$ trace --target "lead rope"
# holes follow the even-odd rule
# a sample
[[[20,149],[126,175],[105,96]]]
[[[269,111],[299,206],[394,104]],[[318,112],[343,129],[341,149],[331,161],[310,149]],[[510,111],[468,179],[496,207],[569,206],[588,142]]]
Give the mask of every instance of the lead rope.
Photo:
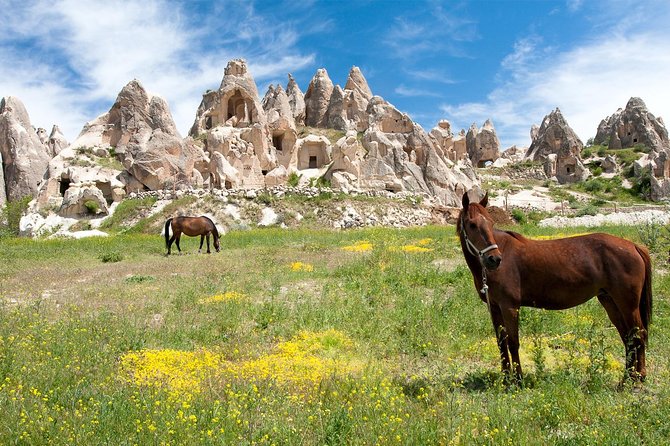
[[[490,245],[480,252],[469,239],[465,231],[463,219],[461,217],[461,233],[466,243],[466,247],[470,253],[478,258],[482,272],[482,288],[479,290],[480,294],[484,295],[486,300],[488,310],[495,330],[497,331],[491,310],[491,306],[489,297],[487,279],[486,268],[483,262],[483,254],[491,250],[498,248],[497,244]],[[497,339],[497,332],[496,337]]]

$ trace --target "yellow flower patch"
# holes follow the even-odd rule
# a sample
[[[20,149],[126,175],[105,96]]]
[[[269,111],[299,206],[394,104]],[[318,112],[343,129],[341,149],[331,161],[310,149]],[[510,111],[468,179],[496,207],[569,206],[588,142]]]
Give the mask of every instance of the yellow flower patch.
[[[125,353],[120,359],[121,376],[128,382],[138,386],[159,387],[168,389],[176,395],[191,395],[199,393],[202,381],[220,368],[223,362],[221,355],[204,349],[191,352],[168,349],[162,350],[147,349],[145,350]]]
[[[559,234],[545,235],[541,235],[530,237],[531,239],[538,240],[553,240],[557,239],[574,237],[591,234],[589,233],[585,233],[569,234],[567,235],[563,233],[557,233]]]
[[[348,245],[341,248],[342,249],[346,251],[355,252],[364,252],[369,251],[373,249],[373,244],[367,241],[358,241],[352,245]]]
[[[299,271],[312,272],[314,268],[313,265],[301,262],[292,262],[290,266],[292,271]]]
[[[434,241],[430,238],[423,238],[417,242],[417,245],[422,246],[428,245],[432,243]]]
[[[403,245],[405,246],[395,247],[389,247],[388,250],[392,252],[403,251],[401,252],[415,253],[430,252],[434,250],[433,248],[427,248],[422,246],[412,245]]]
[[[278,344],[274,352],[252,360],[237,362],[226,361],[222,355],[205,349],[192,352],[173,350],[147,350],[125,353],[120,360],[120,374],[126,382],[138,386],[166,388],[174,398],[184,397],[189,398],[201,392],[203,383],[236,380],[247,382],[270,380],[282,385],[286,385],[286,389],[295,394],[307,393],[318,388],[320,382],[325,378],[338,374],[348,374],[360,369],[351,356],[354,344],[347,336],[337,330],[329,330],[322,332],[300,332],[293,339]]]
[[[220,302],[235,301],[240,301],[246,299],[245,295],[241,293],[233,291],[230,291],[225,293],[215,295],[205,298],[199,300],[200,303],[203,304]]]

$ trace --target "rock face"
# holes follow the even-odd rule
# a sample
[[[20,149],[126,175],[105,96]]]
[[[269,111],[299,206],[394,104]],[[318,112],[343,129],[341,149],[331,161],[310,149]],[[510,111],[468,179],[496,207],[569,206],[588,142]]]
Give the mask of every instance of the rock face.
[[[51,156],[48,145],[42,142],[38,134],[31,124],[29,116],[22,102],[17,98],[9,96],[0,99],[0,154],[4,174],[3,193],[0,197],[0,205],[4,203],[7,199],[12,201],[20,199],[26,196],[35,196],[39,186],[43,179]]]
[[[304,97],[305,107],[305,125],[313,127],[327,127],[327,115],[331,97],[334,87],[332,82],[326,70],[322,68],[317,70],[316,74],[311,81]]]
[[[368,127],[368,121],[367,108],[369,101],[372,97],[372,93],[365,78],[359,68],[354,66],[350,71],[344,90],[338,86],[334,87],[330,99],[326,118],[328,127],[343,130],[365,131]]]
[[[150,190],[166,188],[183,188],[191,185],[194,169],[199,167],[203,170],[205,163],[204,154],[191,139],[182,139],[177,130],[167,104],[162,98],[148,94],[139,81],[133,80],[122,89],[110,110],[92,122],[87,124],[72,145],[74,149],[89,147],[112,148],[128,173]]]
[[[184,139],[179,135],[166,102],[162,98],[148,94],[139,81],[133,80],[123,87],[109,111],[86,124],[76,140],[66,148],[61,150],[49,163],[48,179],[38,193],[38,207],[58,208],[58,213],[63,216],[86,215],[85,201],[97,200],[99,212],[105,213],[108,205],[123,198],[127,193],[140,190],[179,189],[202,183],[202,171],[207,172],[209,160],[191,138]]]
[[[466,147],[468,155],[473,165],[479,167],[483,167],[488,164],[495,162],[500,156],[500,143],[496,133],[492,122],[488,119],[484,124],[482,128],[478,130],[475,123],[472,124],[466,135]]]
[[[543,163],[545,172],[549,178],[555,177],[559,183],[565,183],[582,181],[590,175],[589,170],[582,165],[580,154],[584,145],[568,124],[558,108],[544,118],[541,125],[526,154],[525,158],[534,161],[539,161]]]
[[[363,136],[362,143],[368,154],[362,161],[360,182],[363,187],[374,189],[383,189],[391,191],[404,191],[423,192],[437,197],[444,204],[457,205],[462,193],[476,185],[478,181],[469,162],[461,165],[453,165],[438,147],[436,140],[425,133],[421,127],[413,123],[409,116],[400,112],[390,104],[379,97],[374,97],[369,101],[368,112],[370,126]]]
[[[607,146],[612,149],[632,148],[641,149],[646,153],[633,163],[635,175],[640,176],[646,171],[650,171],[651,199],[656,201],[664,199],[670,196],[670,143],[667,130],[662,119],[656,117],[648,111],[643,100],[634,96],[628,102],[624,110],[620,109],[612,115],[602,120],[593,143]]]
[[[285,91],[281,86],[270,86],[262,101],[258,98],[258,89],[243,59],[229,61],[219,88],[204,94],[188,137],[180,137],[165,100],[147,93],[136,79],[123,88],[109,111],[86,124],[76,140],[68,146],[56,126],[48,137],[46,131],[33,132],[38,145],[56,155],[48,165],[47,178],[38,192],[37,209],[56,209],[62,217],[91,217],[91,208],[98,214],[106,214],[111,204],[129,194],[157,190],[208,188],[217,194],[222,189],[252,190],[285,185],[296,174],[304,184],[320,178],[330,179],[333,186],[343,191],[401,191],[436,197],[439,203],[457,205],[463,192],[479,183],[469,160],[449,159],[448,152],[465,153],[465,134],[449,135],[449,151],[404,114],[378,96],[374,97],[360,69],[352,67],[344,88],[333,85],[325,69],[318,70],[304,97],[291,75]]]
[[[229,62],[224,72],[224,76],[218,90],[205,93],[196,115],[196,119],[189,133],[194,136],[220,125],[226,125],[238,128],[250,127],[258,123],[265,123],[265,115],[258,95],[258,91],[254,79],[248,71],[246,63],[243,59],[236,59]]]
[[[431,136],[435,138],[439,147],[444,155],[450,160],[455,162],[466,159],[468,156],[466,145],[466,136],[464,130],[462,130],[456,135],[452,134],[450,121],[442,120],[430,131]]]
[[[286,91],[291,109],[293,114],[293,117],[297,125],[304,125],[305,121],[305,102],[303,94],[292,75],[288,73],[288,81]]]
[[[647,110],[646,105],[642,99],[633,96],[626,105],[625,109],[620,109],[612,115],[602,120],[598,128],[594,143],[607,146],[611,149],[628,148],[643,145],[652,151],[657,152],[670,149],[670,142],[667,131],[661,118],[657,118]]]

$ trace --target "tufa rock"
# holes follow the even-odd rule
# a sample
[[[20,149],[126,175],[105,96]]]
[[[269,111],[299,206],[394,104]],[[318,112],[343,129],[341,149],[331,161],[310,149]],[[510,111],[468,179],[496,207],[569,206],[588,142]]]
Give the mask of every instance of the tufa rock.
[[[334,87],[325,69],[322,68],[317,70],[309,85],[306,93],[304,97],[305,105],[305,125],[313,127],[327,127],[327,114],[331,97]]]
[[[466,135],[466,147],[468,155],[473,165],[479,167],[483,167],[488,163],[494,163],[500,156],[500,143],[491,120],[487,120],[484,124],[482,128],[478,130],[475,123],[472,124]]]
[[[288,82],[286,92],[293,115],[294,120],[297,125],[304,125],[305,117],[305,102],[303,94],[292,75],[288,73]]]
[[[655,152],[670,150],[670,142],[668,138],[668,133],[661,118],[657,118],[647,110],[646,105],[642,99],[633,96],[628,102],[623,110],[619,109],[612,115],[602,120],[598,127],[597,133],[593,144],[604,145],[611,149],[629,148],[642,145]]]
[[[580,155],[583,145],[581,141],[565,120],[559,109],[557,108],[544,118],[536,136],[527,151],[525,158],[543,163],[545,172],[548,177],[555,177],[561,183],[583,181],[591,174],[582,164]]]
[[[23,103],[17,98],[9,96],[0,99],[0,153],[4,175],[4,192],[0,198],[0,204],[4,203],[6,199],[13,201],[29,196],[35,196],[39,186],[42,182],[51,156],[47,145],[41,141],[40,137],[31,124],[29,116]]]

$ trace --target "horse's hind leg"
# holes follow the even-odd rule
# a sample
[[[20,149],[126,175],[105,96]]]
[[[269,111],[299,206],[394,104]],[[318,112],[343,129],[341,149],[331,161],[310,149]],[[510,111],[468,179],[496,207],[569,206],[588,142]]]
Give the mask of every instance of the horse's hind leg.
[[[610,319],[617,329],[625,347],[625,373],[624,378],[631,377],[635,379],[644,380],[646,376],[646,361],[645,348],[647,340],[647,333],[643,326],[641,316],[638,308],[633,308],[628,305],[623,305],[624,300],[620,298],[617,302],[607,293],[603,290],[598,296],[599,300],[604,307]]]
[[[181,233],[179,232],[175,234],[175,243],[177,247],[179,252],[181,253],[180,244],[180,239]]]

